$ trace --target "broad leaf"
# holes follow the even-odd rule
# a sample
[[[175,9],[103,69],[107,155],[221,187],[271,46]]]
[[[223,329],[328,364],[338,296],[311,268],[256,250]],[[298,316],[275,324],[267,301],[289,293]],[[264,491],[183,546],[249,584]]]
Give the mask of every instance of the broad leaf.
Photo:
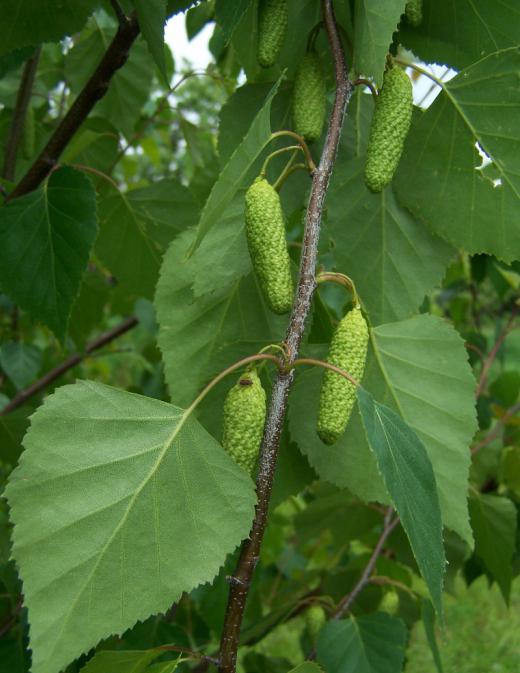
[[[6,490],[14,527],[13,552],[24,583],[25,602],[29,610],[30,634],[34,673],[56,673],[103,638],[123,631],[152,614],[165,611],[185,592],[212,578],[232,550],[248,532],[253,513],[255,498],[252,482],[190,414],[169,404],[95,383],[81,382],[61,388],[48,398],[31,419],[31,427],[24,440],[25,450]]]
[[[520,68],[520,48],[514,48],[491,54],[463,71],[443,86],[443,91],[427,111],[415,114],[401,162],[394,182],[399,200],[435,232],[471,253],[490,253],[508,261],[520,258],[520,88],[518,84],[518,72]],[[476,141],[493,161],[492,168],[481,170],[481,158],[476,146]]]
[[[107,94],[95,105],[94,113],[106,118],[128,138],[131,136],[141,108],[148,99],[153,80],[153,64],[144,41],[139,39],[132,45],[127,62],[117,71],[111,80]],[[114,29],[105,29],[96,23],[90,34],[75,44],[66,57],[65,66],[65,77],[73,93],[79,93],[103,56],[115,33]]]
[[[0,15],[0,33],[2,37],[0,48],[0,54],[4,54],[12,50],[29,45],[36,45],[42,42],[58,41],[66,35],[70,35],[80,30],[90,14],[99,4],[98,0],[75,0],[74,4],[66,3],[61,0],[3,0]]]
[[[505,601],[509,603],[509,599],[512,577],[511,561],[515,547],[517,520],[517,513],[516,508],[512,501],[507,498],[494,495],[474,492],[469,499],[471,522],[475,537],[475,553],[482,561],[499,586]]]
[[[22,439],[29,424],[28,417],[34,410],[28,406],[23,406],[0,417],[0,435],[1,457],[2,462],[13,467],[16,463],[22,450]]]
[[[357,73],[373,79],[381,86],[387,55],[392,39],[393,34],[396,30],[402,13],[406,4],[405,0],[388,0],[384,2],[377,0],[359,0],[356,4],[355,27],[354,41],[356,46],[354,53],[354,68]]]
[[[400,673],[403,665],[407,636],[406,627],[401,620],[384,613],[374,613],[367,616],[338,621],[332,620],[327,623],[320,633],[317,645],[317,659],[324,666],[326,673]]]
[[[167,0],[133,0],[136,10],[140,28],[151,54],[163,77],[166,83],[168,82],[164,52],[164,24],[166,20],[166,8]]]
[[[215,12],[217,21],[221,27],[225,41],[228,42],[233,32],[239,23],[242,17],[249,7],[253,0],[234,0],[232,3],[227,0],[216,0]]]
[[[255,276],[251,273],[241,278],[245,263],[249,264],[244,237],[241,241],[234,238],[234,220],[223,218],[220,226],[209,233],[198,250],[188,259],[187,252],[192,248],[194,237],[193,232],[188,232],[174,240],[164,257],[156,293],[155,304],[159,326],[158,343],[163,355],[166,381],[173,401],[177,404],[188,404],[211,376],[241,357],[253,354],[266,344],[280,341],[284,334],[287,318],[273,315],[267,307]],[[201,287],[198,278],[202,275],[214,283],[213,292],[195,297],[192,286]],[[215,269],[213,252],[220,249],[219,268]],[[236,255],[237,246],[242,247],[242,255]],[[222,282],[218,280],[223,273]]]
[[[406,532],[421,573],[427,584],[437,612],[442,615],[442,593],[445,559],[442,536],[442,522],[434,472],[425,448],[416,433],[391,409],[375,401],[365,389],[357,387],[357,395],[360,411],[368,442],[375,455],[380,472],[400,518],[401,523]]]
[[[305,662],[295,667],[297,668],[291,669],[290,673],[323,673],[323,669],[317,664],[312,662]]]
[[[474,390],[475,385],[462,339],[449,324],[434,316],[423,315],[404,321],[380,326],[372,330],[372,346],[369,353],[363,384],[377,399],[399,412],[405,421],[417,432],[427,451],[435,473],[444,524],[472,545],[472,535],[468,520],[467,499],[470,443],[476,429]],[[317,438],[316,425],[322,372],[315,370],[310,372],[298,372],[294,390],[291,394],[289,419],[291,435],[321,477],[343,488],[347,488],[362,499],[387,501],[386,490],[379,476],[374,458],[367,444],[358,414],[354,411],[343,438],[329,448]],[[312,354],[326,357],[326,347]]]
[[[242,181],[252,165],[269,141],[271,134],[270,116],[271,104],[280,84],[281,78],[273,86],[263,105],[256,115],[247,133],[222,170],[219,178],[212,189],[202,212],[193,249],[199,246],[203,238],[218,221],[221,214],[231,202],[237,191],[242,185]]]
[[[451,65],[455,69],[463,68],[494,51],[518,45],[518,6],[513,2],[489,2],[489,0],[459,0],[455,3],[451,0],[423,0],[423,19],[419,27],[411,27],[406,21],[402,21],[397,39],[425,62]]]
[[[5,342],[0,349],[0,365],[4,372],[18,389],[24,388],[35,379],[41,367],[43,353],[38,347],[31,344],[24,344],[20,342]]]
[[[373,325],[406,318],[416,311],[423,301],[426,293],[441,280],[447,265],[455,252],[448,244],[433,234],[398,203],[391,188],[387,188],[380,194],[371,194],[364,184],[364,159],[338,161],[327,200],[328,214],[328,230],[338,271],[345,271],[354,281]]]
[[[49,326],[62,341],[65,335],[72,305],[78,293],[81,280],[86,268],[91,248],[97,233],[95,191],[88,177],[70,168],[62,168],[53,172],[47,181],[38,189],[7,204],[0,209],[0,282],[10,297],[35,317]]]

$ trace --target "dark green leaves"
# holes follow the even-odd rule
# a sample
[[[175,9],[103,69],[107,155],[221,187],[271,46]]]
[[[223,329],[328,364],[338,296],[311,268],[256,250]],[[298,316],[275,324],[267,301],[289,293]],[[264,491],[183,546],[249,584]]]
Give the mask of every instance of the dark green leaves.
[[[241,19],[247,10],[252,1],[253,0],[233,0],[233,2],[229,2],[229,0],[216,0],[215,12],[217,20],[222,29],[225,40],[228,41]]]
[[[80,172],[67,168],[61,168],[51,174],[50,178],[38,189],[9,203],[0,209],[0,282],[11,298],[35,317],[49,326],[60,339],[64,338],[72,306],[77,294],[97,231],[95,192],[89,179]]]
[[[164,54],[164,25],[166,18],[166,0],[133,0],[137,13],[140,28],[149,49],[158,67],[166,82],[167,82],[166,66]]]
[[[430,591],[437,612],[442,615],[442,591],[445,560],[442,537],[442,523],[434,473],[427,453],[417,434],[391,409],[379,403],[362,387],[357,387],[357,395],[361,414],[368,441],[376,457],[379,469],[407,534],[418,565]]]
[[[189,413],[178,407],[95,383],[82,382],[62,388],[48,398],[32,418],[19,468],[13,474],[6,492],[15,526],[12,549],[24,583],[25,602],[29,610],[34,673],[56,673],[109,634],[120,633],[151,614],[164,611],[185,592],[214,577],[227,556],[247,534],[253,515],[255,496],[251,480]]]
[[[464,70],[444,86],[444,90],[426,112],[415,115],[395,181],[397,195],[402,204],[434,231],[455,245],[471,253],[487,252],[508,261],[520,258],[520,134],[520,49],[514,48],[492,54]],[[494,162],[484,170],[480,169],[482,160],[475,143],[480,145]]]
[[[332,620],[323,628],[318,639],[317,652],[318,661],[324,666],[326,673],[400,673],[403,665],[407,635],[405,625],[401,620],[384,613],[375,613],[367,616],[338,621]]]
[[[81,29],[89,15],[99,3],[98,0],[76,0],[72,3],[61,0],[3,0],[0,15],[0,33],[2,37],[0,48],[0,55],[27,45],[36,45],[41,42],[56,41]]]

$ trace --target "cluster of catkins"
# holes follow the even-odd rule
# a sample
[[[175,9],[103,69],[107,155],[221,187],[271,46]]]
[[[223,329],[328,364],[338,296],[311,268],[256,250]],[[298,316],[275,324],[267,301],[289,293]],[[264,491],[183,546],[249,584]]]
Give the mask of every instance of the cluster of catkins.
[[[278,191],[261,175],[253,183],[246,192],[245,201],[246,236],[252,264],[267,304],[277,315],[287,313],[292,307],[294,292],[290,258],[286,240],[284,216]],[[377,98],[371,124],[365,169],[365,183],[372,192],[379,192],[391,182],[401,156],[412,115],[412,87],[407,73],[390,61],[383,78],[383,85]],[[223,447],[250,475],[254,477],[266,416],[266,394],[256,370],[251,368],[243,374],[227,395],[224,406]],[[293,96],[293,130],[308,143],[317,141],[322,133],[326,107],[325,79],[318,55],[314,49],[309,49],[296,72]],[[334,444],[343,434],[355,403],[355,385],[337,372],[328,369],[323,376],[316,433],[326,445]],[[368,327],[360,307],[357,303],[339,322],[332,337],[327,362],[349,373],[359,383],[363,377],[368,345]],[[275,64],[283,47],[288,21],[287,0],[259,0],[259,19],[258,63],[267,69]],[[411,0],[406,4],[405,15],[411,25],[416,26],[422,21],[422,0]]]

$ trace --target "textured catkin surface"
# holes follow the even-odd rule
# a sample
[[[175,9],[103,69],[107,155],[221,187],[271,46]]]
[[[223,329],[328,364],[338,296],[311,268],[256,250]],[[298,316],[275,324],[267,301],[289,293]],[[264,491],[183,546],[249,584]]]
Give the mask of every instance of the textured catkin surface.
[[[317,52],[309,52],[303,59],[298,69],[295,80],[293,98],[293,121],[294,131],[305,138],[308,143],[315,142],[321,135],[325,118],[326,106],[326,90],[323,70]]]
[[[311,605],[305,613],[305,621],[307,630],[312,643],[315,644],[321,630],[325,625],[327,619],[325,611],[321,605]]]
[[[278,59],[286,35],[288,22],[287,0],[260,0],[259,7],[259,30],[258,49],[257,56],[259,64],[263,67],[270,67],[274,65]]]
[[[321,391],[317,431],[320,438],[323,442],[330,445],[336,442],[344,431],[351,414],[356,398],[355,386],[345,378],[334,372],[326,369]],[[359,308],[353,308],[338,324],[332,338],[327,361],[332,364],[346,371],[360,383],[363,376],[367,352],[368,340],[368,326]]]
[[[422,0],[410,0],[406,3],[405,10],[405,15],[407,20],[411,25],[415,27],[420,25],[422,21],[423,16],[422,11],[422,7],[423,3]]]
[[[288,312],[291,308],[293,297],[293,284],[291,274],[290,262],[285,235],[284,219],[279,196],[275,189],[264,178],[257,178],[248,190],[245,197],[246,209],[245,213],[247,241],[252,262],[257,276],[269,307],[276,313],[281,314]]]
[[[226,397],[224,405],[223,433],[222,444],[224,448],[235,461],[239,465],[251,475],[253,474],[256,464],[262,438],[266,414],[266,395],[256,371],[244,373],[231,389]]]
[[[365,181],[368,188],[374,192],[380,192],[392,179],[400,159],[405,141],[410,125],[413,106],[411,81],[405,72],[399,67],[393,67],[385,73],[381,90],[377,100],[371,124],[365,169]]]

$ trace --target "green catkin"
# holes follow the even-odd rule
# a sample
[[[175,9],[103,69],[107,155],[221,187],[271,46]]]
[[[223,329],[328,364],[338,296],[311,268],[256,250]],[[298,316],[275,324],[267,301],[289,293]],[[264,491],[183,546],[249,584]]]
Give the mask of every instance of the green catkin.
[[[405,15],[407,20],[409,24],[415,27],[419,26],[421,24],[423,16],[423,4],[422,0],[410,0],[406,3],[405,10]]]
[[[409,77],[400,67],[393,67],[385,72],[382,88],[376,102],[371,124],[365,169],[365,184],[373,192],[380,192],[392,179],[399,162],[410,125],[413,107],[412,86]]]
[[[268,181],[263,178],[257,178],[246,192],[245,201],[246,206],[245,215],[248,246],[254,269],[267,302],[272,311],[278,314],[286,313],[291,309],[293,298],[293,285],[291,273],[290,259],[286,243],[284,219],[279,194]]]
[[[315,51],[310,51],[304,57],[298,69],[295,80],[293,98],[293,126],[296,133],[304,137],[307,143],[312,143],[319,139],[322,133],[326,109],[326,92],[324,75],[318,55]]]
[[[326,370],[321,391],[317,430],[320,440],[329,445],[334,444],[343,433],[350,417],[356,398],[355,386],[341,375],[330,370]],[[365,365],[368,343],[368,327],[360,308],[356,307],[350,311],[346,315],[338,324],[332,338],[327,361],[332,364],[348,372],[356,381],[361,382]]]
[[[25,119],[22,138],[23,148],[23,157],[26,159],[30,159],[34,156],[35,142],[35,124],[34,111],[32,107],[28,106]]]
[[[252,370],[243,374],[227,394],[224,405],[224,411],[222,445],[236,463],[253,476],[261,443],[266,415],[266,395],[256,371]]]
[[[273,66],[278,59],[286,35],[288,23],[288,12],[286,0],[260,0],[259,11],[259,34],[257,55],[257,59],[260,65],[265,68]]]
[[[305,614],[305,621],[308,634],[313,646],[315,645],[319,634],[321,630],[325,625],[327,618],[325,611],[322,606],[314,604],[309,607]]]

